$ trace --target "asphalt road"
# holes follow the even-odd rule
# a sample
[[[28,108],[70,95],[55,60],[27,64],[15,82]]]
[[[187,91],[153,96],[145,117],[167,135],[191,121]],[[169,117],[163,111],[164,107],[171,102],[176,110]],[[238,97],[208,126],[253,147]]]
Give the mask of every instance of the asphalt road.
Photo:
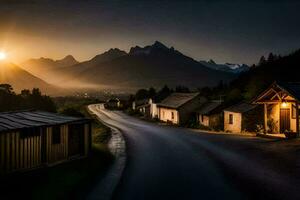
[[[94,105],[93,111],[98,113],[103,121],[109,125],[118,129],[123,133],[126,141],[128,158],[124,172],[120,182],[115,192],[114,199],[138,200],[183,199],[181,200],[198,199],[300,199],[300,186],[298,182],[298,177],[292,176],[296,172],[290,173],[284,164],[285,161],[277,158],[275,154],[265,151],[263,147],[269,143],[270,139],[262,139],[253,137],[235,136],[223,134],[216,134],[206,133],[188,129],[157,124],[144,121],[127,115],[118,111],[109,111],[99,106]]]

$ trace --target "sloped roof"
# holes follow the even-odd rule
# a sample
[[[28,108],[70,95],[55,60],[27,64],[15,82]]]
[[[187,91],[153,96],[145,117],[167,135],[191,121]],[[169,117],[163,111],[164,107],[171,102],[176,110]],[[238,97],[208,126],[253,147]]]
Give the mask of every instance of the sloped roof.
[[[18,129],[29,128],[47,126],[63,124],[67,123],[84,121],[88,121],[88,119],[82,118],[73,117],[62,115],[56,113],[52,113],[41,111],[21,111],[17,112],[4,112],[0,113],[0,132],[11,130],[16,130]]]
[[[214,113],[214,111],[218,112],[217,111],[221,104],[221,102],[208,102],[206,103],[200,107],[197,111],[198,114],[207,115]]]
[[[270,93],[274,95],[280,91],[281,91],[292,97],[298,101],[300,101],[300,82],[274,82],[270,87],[265,90],[256,97],[254,98],[252,102],[255,103],[257,103],[261,101],[264,101],[264,97],[265,99]]]
[[[148,105],[150,100],[150,98],[145,98],[147,99],[136,100],[135,103],[137,107],[140,106]]]
[[[224,110],[224,111],[228,111],[233,112],[242,113],[247,112],[257,107],[258,105],[246,103],[244,102],[240,103],[239,103],[225,109]]]
[[[193,99],[199,95],[199,93],[173,93],[170,95],[161,102],[156,105],[162,107],[174,108],[176,108],[175,109],[180,107],[189,101]]]
[[[290,94],[292,96],[299,101],[300,99],[300,82],[276,82],[275,84],[280,88],[284,90]]]

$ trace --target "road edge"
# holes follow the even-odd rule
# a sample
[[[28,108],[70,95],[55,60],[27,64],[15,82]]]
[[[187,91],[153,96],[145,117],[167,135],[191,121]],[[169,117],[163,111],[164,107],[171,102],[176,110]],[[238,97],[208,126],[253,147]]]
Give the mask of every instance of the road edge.
[[[127,157],[126,150],[126,143],[123,135],[121,131],[115,127],[112,126],[102,121],[100,117],[90,109],[90,106],[95,106],[99,104],[93,104],[88,106],[87,105],[87,110],[91,115],[95,115],[98,120],[105,125],[109,127],[112,131],[112,136],[108,144],[109,149],[111,153],[115,156],[115,160],[113,164],[108,171],[103,179],[98,183],[96,185],[92,191],[90,193],[86,199],[91,200],[108,200],[112,199],[113,194],[119,183],[123,174],[124,169],[125,169]]]

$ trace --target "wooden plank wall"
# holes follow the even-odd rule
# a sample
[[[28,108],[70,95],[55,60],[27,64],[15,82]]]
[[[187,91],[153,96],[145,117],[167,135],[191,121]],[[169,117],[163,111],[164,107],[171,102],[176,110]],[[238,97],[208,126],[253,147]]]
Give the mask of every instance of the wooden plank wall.
[[[52,127],[47,128],[47,132],[46,130],[47,136],[47,162],[48,164],[52,164],[57,162],[62,161],[68,158],[68,125],[62,125],[61,127],[60,125],[61,133],[61,140],[60,144],[52,144]]]
[[[90,123],[89,125],[88,123],[84,125],[84,138],[83,136],[84,140],[84,155],[87,156],[89,154],[91,146],[90,143],[91,139],[90,130]]]
[[[10,133],[0,133],[0,173],[5,173],[12,172],[17,170],[35,168],[41,165],[41,137],[36,135],[29,137],[20,137],[20,132],[14,132]]]

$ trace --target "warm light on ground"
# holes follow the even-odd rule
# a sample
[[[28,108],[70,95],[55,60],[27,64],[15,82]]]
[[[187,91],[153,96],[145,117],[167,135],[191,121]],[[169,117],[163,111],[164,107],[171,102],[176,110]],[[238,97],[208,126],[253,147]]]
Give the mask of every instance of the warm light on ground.
[[[5,60],[7,56],[5,52],[0,52],[0,60]]]

